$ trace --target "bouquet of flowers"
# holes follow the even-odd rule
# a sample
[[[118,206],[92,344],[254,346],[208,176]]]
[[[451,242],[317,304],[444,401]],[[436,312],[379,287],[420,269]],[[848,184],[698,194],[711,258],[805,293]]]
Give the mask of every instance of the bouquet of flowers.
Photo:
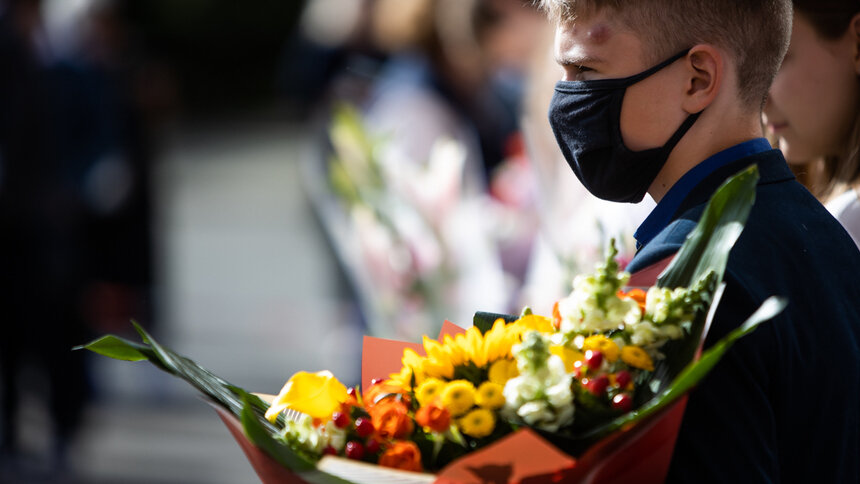
[[[504,307],[509,297],[499,253],[488,216],[490,202],[471,175],[466,147],[453,139],[441,138],[434,142],[426,160],[414,159],[395,149],[389,136],[376,135],[365,122],[361,113],[347,104],[334,110],[328,137],[332,150],[324,173],[321,165],[306,169],[306,189],[328,237],[354,291],[370,331],[377,336],[416,339],[426,332],[437,332],[443,319],[470,317],[478,300],[487,307]]]
[[[256,396],[226,382],[187,359],[160,345],[140,328],[143,345],[109,335],[82,347],[122,360],[147,360],[182,378],[210,397],[264,482],[394,482],[609,481],[632,476],[647,480],[665,476],[683,410],[684,394],[714,366],[732,343],[781,311],[786,301],[771,297],[742,325],[703,353],[701,344],[719,301],[728,253],[740,233],[753,201],[757,172],[754,166],[725,183],[713,197],[694,232],[671,262],[633,276],[619,271],[614,246],[593,274],[577,276],[569,296],[557,302],[550,316],[533,315],[527,308],[519,317],[478,313],[467,330],[446,322],[437,340],[424,336],[422,345],[365,337],[360,387],[347,388],[328,372],[294,374],[276,396]]]

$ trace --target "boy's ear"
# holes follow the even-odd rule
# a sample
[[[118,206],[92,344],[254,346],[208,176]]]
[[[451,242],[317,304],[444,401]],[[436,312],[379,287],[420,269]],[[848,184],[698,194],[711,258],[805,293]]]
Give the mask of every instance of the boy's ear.
[[[855,72],[860,77],[860,13],[858,13],[850,20],[848,32],[852,37],[852,41],[854,49],[853,56]]]
[[[685,97],[681,108],[690,113],[697,113],[703,110],[713,102],[722,86],[724,74],[724,56],[722,52],[713,46],[705,44],[700,44],[692,48],[686,56],[686,65],[689,76],[687,81]]]

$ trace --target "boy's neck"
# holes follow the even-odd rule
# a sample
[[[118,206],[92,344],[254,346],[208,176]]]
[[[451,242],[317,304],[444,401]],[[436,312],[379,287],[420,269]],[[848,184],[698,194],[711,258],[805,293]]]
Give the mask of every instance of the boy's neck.
[[[659,202],[672,187],[685,174],[691,169],[712,155],[743,142],[763,136],[761,124],[759,115],[751,115],[725,116],[713,111],[709,113],[707,108],[697,121],[674,148],[667,161],[650,186],[648,192],[655,202]]]

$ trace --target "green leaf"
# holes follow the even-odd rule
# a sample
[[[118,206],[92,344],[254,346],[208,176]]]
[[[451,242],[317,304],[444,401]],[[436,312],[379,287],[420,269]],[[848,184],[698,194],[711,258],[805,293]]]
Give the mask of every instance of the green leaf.
[[[729,348],[739,339],[755,330],[760,324],[773,318],[783,311],[787,304],[787,299],[773,296],[767,299],[762,304],[745,322],[703,353],[700,359],[687,365],[677,378],[655,398],[642,407],[615,420],[600,432],[604,435],[625,425],[637,422],[655,413],[675,401],[691,389],[712,370]]]
[[[284,443],[274,439],[257,414],[254,410],[254,405],[251,401],[250,394],[242,391],[242,409],[239,416],[247,439],[287,469],[298,472],[307,471],[315,469],[315,462],[300,455]]]
[[[721,282],[732,246],[740,235],[755,200],[755,189],[758,179],[758,167],[753,165],[728,180],[718,189],[709,202],[695,229],[690,233],[674,259],[657,280],[657,285],[661,287],[689,287],[708,272],[715,271],[717,285]]]
[[[147,360],[153,355],[151,350],[148,346],[137,343],[112,335],[106,335],[91,342],[83,345],[75,346],[73,350],[87,349],[101,355],[120,360],[129,361],[140,361]]]
[[[483,334],[489,331],[492,327],[496,320],[500,318],[504,319],[506,323],[510,323],[520,319],[516,316],[489,312],[476,312],[473,317],[473,325],[477,327],[481,332]]]

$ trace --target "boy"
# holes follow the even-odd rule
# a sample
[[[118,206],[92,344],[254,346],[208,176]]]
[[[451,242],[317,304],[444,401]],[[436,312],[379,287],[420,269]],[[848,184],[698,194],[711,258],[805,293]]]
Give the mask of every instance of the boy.
[[[564,156],[583,185],[599,198],[622,202],[639,202],[647,191],[658,204],[635,234],[639,251],[627,269],[634,273],[674,254],[697,222],[710,195],[728,177],[755,163],[761,172],[754,206],[744,232],[733,249],[725,277],[728,286],[707,341],[712,343],[738,325],[772,294],[790,298],[786,312],[737,344],[690,396],[669,473],[670,481],[761,482],[857,482],[860,478],[860,283],[860,254],[844,230],[793,177],[780,153],[761,138],[760,112],[769,86],[787,49],[791,23],[790,0],[542,0],[542,6],[556,24],[555,54],[564,71],[550,107],[550,122]]]

